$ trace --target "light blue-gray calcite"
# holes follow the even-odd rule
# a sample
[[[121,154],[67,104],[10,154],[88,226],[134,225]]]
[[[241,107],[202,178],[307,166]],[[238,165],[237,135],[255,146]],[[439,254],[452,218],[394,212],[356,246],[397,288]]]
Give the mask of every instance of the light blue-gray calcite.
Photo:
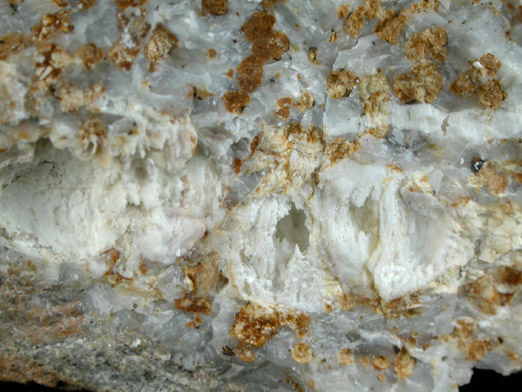
[[[241,0],[0,0],[0,381],[37,382],[45,385],[99,391],[451,391],[469,382],[474,367],[509,374],[522,369],[522,5],[519,1]]]

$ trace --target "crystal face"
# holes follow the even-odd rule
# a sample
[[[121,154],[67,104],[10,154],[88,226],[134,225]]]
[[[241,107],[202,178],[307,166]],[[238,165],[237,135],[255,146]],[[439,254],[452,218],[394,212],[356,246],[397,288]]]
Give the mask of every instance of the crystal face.
[[[203,0],[194,1],[110,0],[1,0],[0,15],[0,379],[99,390],[347,391],[449,391],[469,382],[474,366],[508,374],[522,369],[522,184],[522,8],[514,0],[500,1]]]

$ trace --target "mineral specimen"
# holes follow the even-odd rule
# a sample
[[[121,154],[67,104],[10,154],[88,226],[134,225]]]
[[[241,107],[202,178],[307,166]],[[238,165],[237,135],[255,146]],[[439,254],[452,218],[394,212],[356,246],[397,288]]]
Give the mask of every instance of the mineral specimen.
[[[469,382],[474,366],[508,374],[522,369],[522,7],[513,0],[262,0],[0,0],[0,379],[98,391],[214,390],[219,391],[449,391]]]

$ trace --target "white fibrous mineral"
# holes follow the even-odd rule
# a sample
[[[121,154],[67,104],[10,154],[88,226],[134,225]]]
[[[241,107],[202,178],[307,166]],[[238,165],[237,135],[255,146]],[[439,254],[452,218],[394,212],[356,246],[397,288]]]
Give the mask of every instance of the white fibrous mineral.
[[[517,0],[170,0],[0,0],[0,380],[99,391],[450,391],[470,382],[474,368],[492,369],[506,376],[522,369],[522,4]]]

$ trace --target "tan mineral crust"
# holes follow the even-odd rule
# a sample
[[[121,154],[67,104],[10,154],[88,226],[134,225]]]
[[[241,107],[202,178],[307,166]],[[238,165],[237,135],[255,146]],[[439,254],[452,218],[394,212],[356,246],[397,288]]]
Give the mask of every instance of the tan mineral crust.
[[[470,381],[474,368],[492,369],[504,375],[522,370],[522,3],[518,0],[171,0],[0,0],[0,381],[35,382],[53,387],[99,391],[454,391]]]

